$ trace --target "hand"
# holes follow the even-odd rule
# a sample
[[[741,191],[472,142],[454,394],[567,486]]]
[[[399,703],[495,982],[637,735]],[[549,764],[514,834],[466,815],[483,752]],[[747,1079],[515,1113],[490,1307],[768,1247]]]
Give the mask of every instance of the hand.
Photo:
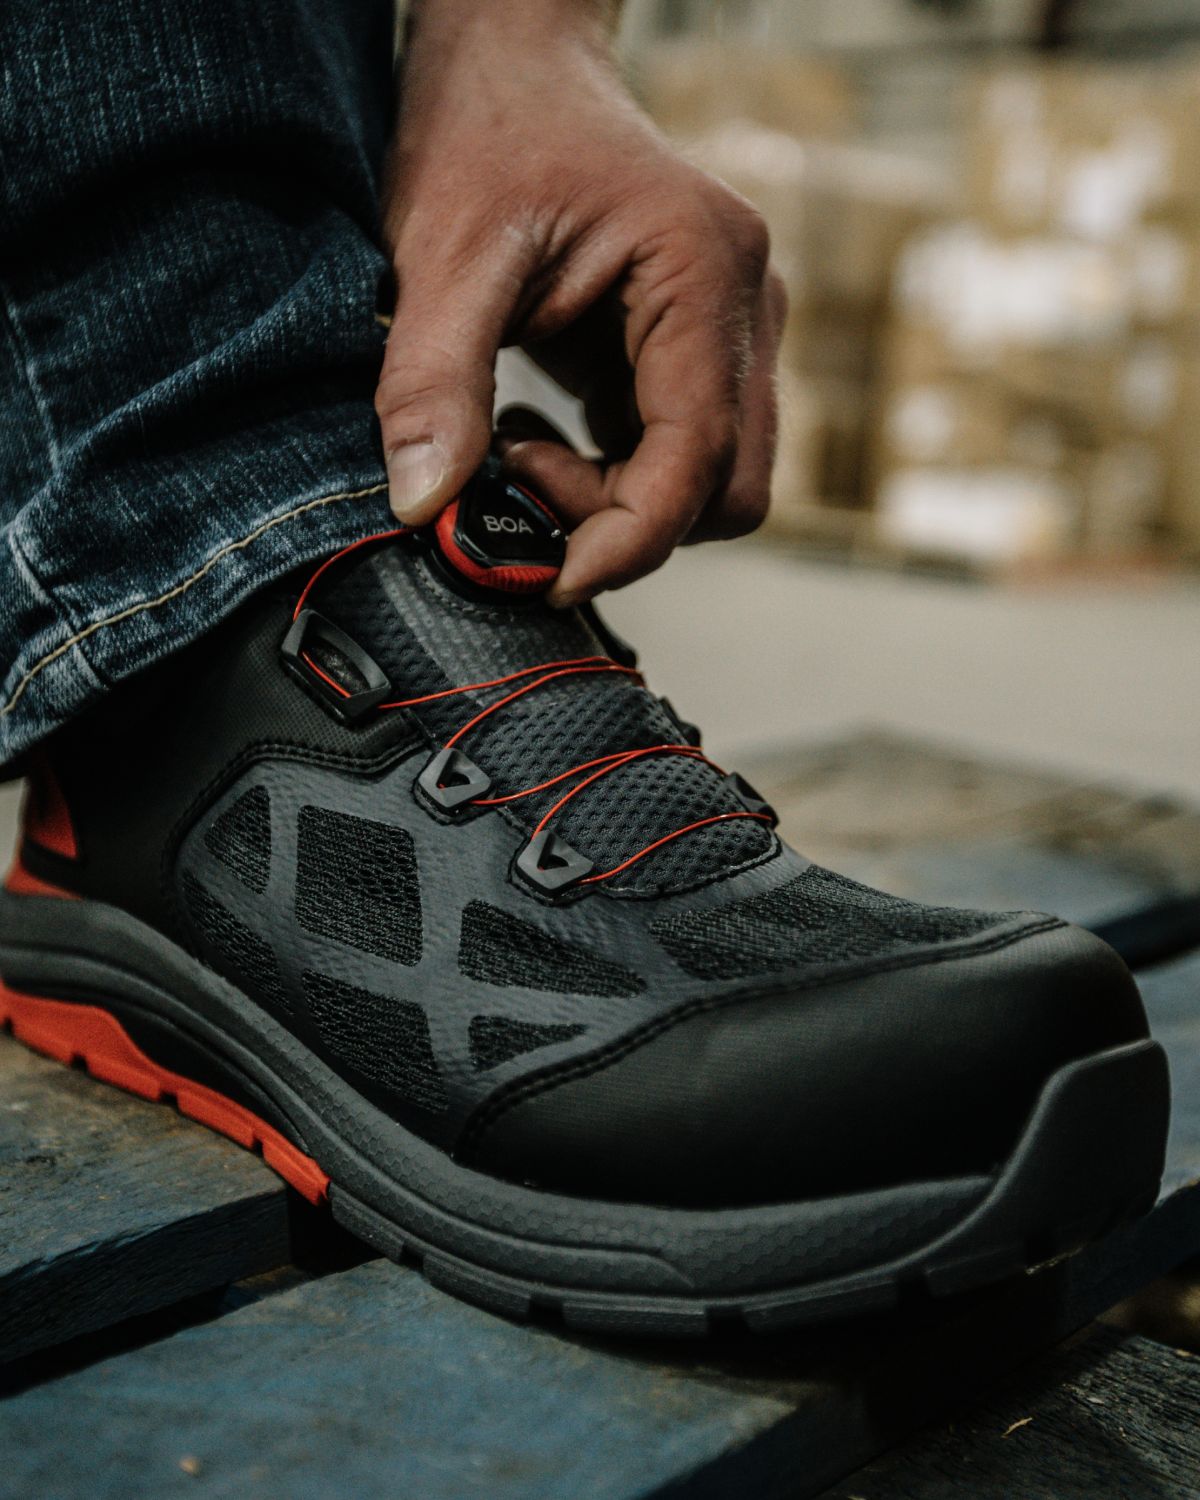
[[[385,235],[397,275],[398,297],[377,397],[394,511],[403,522],[425,523],[453,498],[486,454],[491,439],[495,357],[501,345],[520,344],[582,402],[604,459],[596,465],[546,440],[519,443],[508,462],[543,490],[575,528],[551,602],[566,606],[650,572],[683,540],[733,536],[755,528],[766,512],[775,436],[774,368],[786,302],[780,279],[768,270],[768,235],[751,205],[676,155],[632,101],[612,64],[603,0],[415,0],[398,121],[384,177]]]

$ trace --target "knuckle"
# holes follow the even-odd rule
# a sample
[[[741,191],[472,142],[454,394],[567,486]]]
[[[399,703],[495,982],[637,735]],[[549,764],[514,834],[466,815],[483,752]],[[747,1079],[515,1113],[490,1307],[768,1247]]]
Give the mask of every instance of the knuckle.
[[[639,517],[635,534],[624,558],[609,581],[608,587],[619,587],[655,571],[669,559],[689,527],[682,519],[652,514]]]
[[[491,392],[488,380],[472,380],[469,373],[440,362],[421,362],[406,358],[403,365],[384,372],[377,385],[374,400],[375,410],[381,421],[394,423],[414,414],[434,411],[447,414],[473,409],[479,402],[490,399]]]
[[[771,253],[771,239],[768,225],[762,214],[752,205],[741,198],[733,197],[727,209],[727,231],[735,247],[741,267],[760,283],[766,275]]]

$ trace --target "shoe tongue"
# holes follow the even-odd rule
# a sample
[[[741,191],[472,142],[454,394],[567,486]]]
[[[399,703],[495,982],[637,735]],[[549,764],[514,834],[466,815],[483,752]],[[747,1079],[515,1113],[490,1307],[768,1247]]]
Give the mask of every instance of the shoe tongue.
[[[368,652],[388,676],[396,699],[416,698],[473,683],[491,683],[533,666],[608,656],[607,648],[579,611],[556,611],[534,600],[520,604],[465,598],[448,586],[422,547],[404,539],[372,551],[322,591],[313,605]],[[533,689],[491,714],[457,744],[491,779],[491,795],[505,795],[548,780],[571,767],[618,751],[682,742],[680,726],[657,698],[623,672],[567,675]],[[718,813],[742,810],[743,805],[721,774],[698,760],[664,754],[633,762],[590,785],[554,816],[553,830],[604,871],[677,829]],[[709,879],[768,851],[773,837],[764,824],[742,819],[707,827],[667,844],[600,888],[606,890],[666,891]],[[538,674],[409,708],[436,744],[443,744],[482,709],[538,677]],[[506,806],[505,812],[529,829],[573,783],[569,781]]]

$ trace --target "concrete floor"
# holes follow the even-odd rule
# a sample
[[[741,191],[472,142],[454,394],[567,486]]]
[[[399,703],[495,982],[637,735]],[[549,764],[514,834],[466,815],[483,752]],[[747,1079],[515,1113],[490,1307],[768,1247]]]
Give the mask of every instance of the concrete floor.
[[[890,729],[1033,767],[1055,769],[1200,800],[1200,581],[981,585],[807,561],[756,541],[681,550],[661,573],[612,598],[604,609],[614,626],[639,644],[652,684],[703,725],[717,757],[749,757],[760,747],[824,738],[869,726]]]
[[[749,764],[757,751],[874,726],[925,738],[997,758],[1200,800],[1200,581],[1112,585],[982,586],[804,561],[755,541],[681,551],[661,573],[608,600],[603,609],[615,627],[638,644],[652,685],[705,727],[707,744],[718,759]],[[6,850],[15,818],[16,790],[0,789],[0,851]]]

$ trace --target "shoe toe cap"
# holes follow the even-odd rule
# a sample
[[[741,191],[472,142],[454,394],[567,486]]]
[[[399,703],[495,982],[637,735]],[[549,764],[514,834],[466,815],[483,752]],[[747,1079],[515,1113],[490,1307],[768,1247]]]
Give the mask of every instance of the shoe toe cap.
[[[520,1091],[472,1141],[472,1166],[556,1191],[627,1201],[701,1208],[799,1200],[994,1170],[1009,1153],[1046,1080],[1069,1061],[1145,1037],[1146,1021],[1136,986],[1123,962],[1105,943],[1083,929],[1044,921],[999,931],[990,941],[952,946],[885,970],[805,984],[720,1003],[697,1002],[662,1025]]]

